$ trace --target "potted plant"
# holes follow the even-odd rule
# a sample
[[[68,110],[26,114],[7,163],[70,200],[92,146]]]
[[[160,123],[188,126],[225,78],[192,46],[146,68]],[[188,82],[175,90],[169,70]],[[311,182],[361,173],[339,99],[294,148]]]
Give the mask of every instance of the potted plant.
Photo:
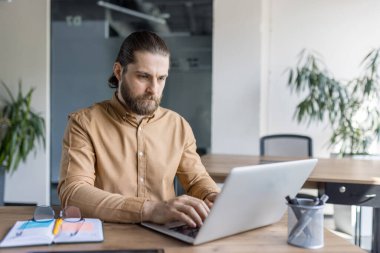
[[[289,70],[288,82],[288,86],[298,94],[306,94],[306,97],[296,106],[295,117],[299,123],[306,122],[322,122],[326,118],[332,130],[332,134],[329,140],[329,146],[337,150],[339,156],[356,156],[369,155],[368,149],[373,142],[380,139],[380,78],[379,73],[380,55],[380,48],[370,51],[361,63],[362,73],[359,77],[346,81],[337,80],[327,69],[316,53],[311,53],[304,50],[300,53],[298,64],[294,68]],[[339,206],[334,205],[334,214],[336,228],[352,235],[351,207]]]
[[[379,75],[380,53],[380,48],[371,51],[364,59],[361,64],[363,71],[359,77],[347,81],[343,81],[335,79],[322,62],[316,53],[309,53],[304,50],[300,53],[299,61],[296,67],[289,70],[288,86],[298,94],[302,94],[306,93],[306,97],[296,106],[295,116],[298,122],[322,122],[326,117],[332,130],[332,134],[329,140],[330,147],[337,148],[340,156],[351,155],[365,155],[369,154],[368,149],[375,139],[380,139],[380,79]]]
[[[45,146],[45,123],[44,118],[32,111],[31,106],[31,100],[34,89],[32,87],[25,95],[22,91],[22,86],[20,81],[19,86],[19,90],[17,96],[14,96],[5,83],[1,81],[2,88],[6,91],[8,98],[1,97],[4,106],[0,113],[0,177],[3,177],[0,187],[3,187],[0,191],[0,205],[3,201],[4,175],[7,172],[14,172],[21,161],[25,161],[30,152],[34,150],[38,142]]]

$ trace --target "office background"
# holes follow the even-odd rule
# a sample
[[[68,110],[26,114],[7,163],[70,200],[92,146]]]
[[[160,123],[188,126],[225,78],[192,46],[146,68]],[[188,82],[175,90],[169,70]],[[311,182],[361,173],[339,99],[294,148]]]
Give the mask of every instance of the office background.
[[[358,73],[358,65],[365,54],[371,49],[380,45],[380,33],[377,28],[380,21],[380,2],[375,0],[335,0],[331,1],[321,0],[304,1],[300,0],[240,0],[236,1],[222,0],[213,0],[212,72],[211,85],[211,122],[210,151],[214,153],[258,154],[259,137],[266,134],[285,132],[307,134],[314,139],[314,154],[318,157],[328,157],[332,151],[328,149],[326,144],[329,136],[329,130],[325,124],[313,125],[298,125],[293,119],[294,108],[300,98],[290,92],[286,84],[285,68],[295,65],[298,54],[303,47],[317,50],[322,55],[329,68],[338,78],[349,79]],[[0,78],[10,85],[13,91],[17,91],[17,81],[22,78],[25,90],[30,87],[36,87],[33,103],[33,108],[45,117],[47,126],[47,144],[45,150],[38,149],[36,156],[30,155],[26,164],[21,165],[16,173],[6,176],[5,202],[48,204],[50,200],[51,160],[51,144],[50,135],[54,136],[56,128],[51,128],[50,122],[53,117],[51,104],[55,102],[51,97],[51,51],[50,0],[14,0],[10,3],[0,0]],[[379,152],[375,145],[372,152]]]

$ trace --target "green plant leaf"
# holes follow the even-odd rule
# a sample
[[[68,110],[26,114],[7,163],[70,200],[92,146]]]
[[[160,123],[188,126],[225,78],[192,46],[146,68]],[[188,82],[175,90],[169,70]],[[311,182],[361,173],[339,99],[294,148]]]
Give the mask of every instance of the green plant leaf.
[[[325,115],[327,115],[328,122],[332,129],[332,134],[329,140],[329,147],[338,147],[341,153],[368,153],[367,150],[374,139],[380,139],[380,75],[379,71],[380,59],[380,48],[370,51],[364,58],[361,64],[364,67],[363,72],[360,76],[348,81],[341,81],[337,80],[328,72],[323,63],[315,54],[303,49],[298,56],[299,58],[295,67],[290,69],[287,84],[290,89],[294,90],[297,95],[306,93],[306,97],[297,105],[293,116],[298,123],[305,122],[321,122],[325,120]]]
[[[5,105],[2,111],[2,117],[7,118],[10,123],[0,144],[0,164],[5,166],[6,171],[15,172],[21,161],[25,161],[28,155],[36,148],[36,144],[41,143],[45,148],[45,123],[44,118],[32,111],[31,106],[32,96],[34,89],[32,88],[25,94],[23,94],[21,80],[19,83],[19,89],[16,97],[14,97],[5,83],[1,82],[5,88],[11,101],[4,101]]]

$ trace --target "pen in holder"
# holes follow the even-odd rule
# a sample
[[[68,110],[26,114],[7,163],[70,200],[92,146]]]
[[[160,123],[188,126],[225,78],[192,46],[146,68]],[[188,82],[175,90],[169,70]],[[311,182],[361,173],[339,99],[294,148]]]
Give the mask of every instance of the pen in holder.
[[[323,209],[328,198],[328,195],[324,195],[319,199],[291,199],[287,196],[289,210],[288,211],[288,243],[292,245],[300,247],[305,248],[315,249],[323,247],[324,243],[323,222]]]

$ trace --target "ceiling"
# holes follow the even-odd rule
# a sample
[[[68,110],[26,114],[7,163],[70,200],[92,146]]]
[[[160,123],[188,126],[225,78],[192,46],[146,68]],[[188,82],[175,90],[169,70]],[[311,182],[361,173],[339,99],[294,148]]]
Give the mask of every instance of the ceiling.
[[[179,36],[208,35],[212,35],[212,16],[213,0],[109,0],[99,1],[97,0],[52,0],[52,21],[65,20],[68,15],[73,16],[80,15],[83,21],[88,20],[104,20],[109,24],[110,28],[114,35],[124,36],[133,31],[145,29],[154,31],[167,36]]]

